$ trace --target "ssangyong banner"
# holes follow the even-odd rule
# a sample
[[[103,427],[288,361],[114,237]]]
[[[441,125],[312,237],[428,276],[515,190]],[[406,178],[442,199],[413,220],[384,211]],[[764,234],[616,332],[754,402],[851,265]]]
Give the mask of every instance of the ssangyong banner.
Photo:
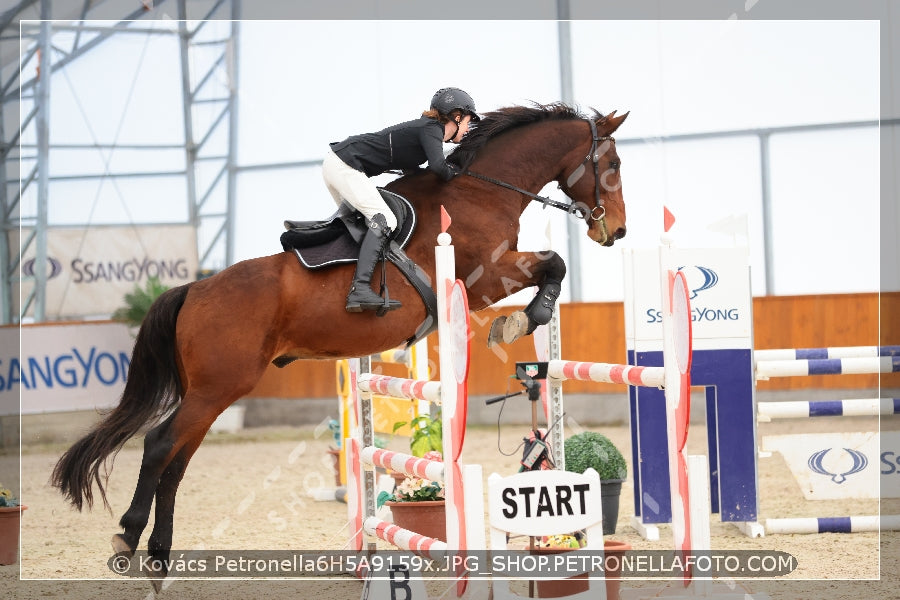
[[[752,299],[750,280],[748,251],[746,247],[699,249],[672,248],[666,255],[673,268],[684,273],[689,291],[694,349],[743,348],[752,346]],[[625,295],[626,338],[629,348],[645,351],[655,344],[662,350],[662,308],[660,296],[660,261],[658,248],[636,248],[625,250]]]
[[[25,325],[20,329],[14,326],[0,327],[0,414],[13,414],[19,411],[21,400],[21,414],[29,414],[64,411],[105,409],[116,405],[123,390],[134,342],[131,332],[123,323],[104,321],[99,322],[35,325]],[[21,353],[18,347],[21,330]]]
[[[157,277],[164,286],[173,287],[195,280],[198,267],[195,227],[187,225],[167,225],[163,226],[97,226],[89,228],[52,228],[47,230],[47,278],[46,319],[67,319],[110,314],[124,305],[124,296],[133,290],[136,285],[144,286],[150,277]],[[33,284],[30,280],[35,271],[34,243],[21,263],[21,282],[25,297],[31,292]],[[30,235],[30,230],[22,229],[22,236]],[[15,293],[14,300],[18,304],[19,294]],[[29,317],[33,312],[33,306],[29,311]]]

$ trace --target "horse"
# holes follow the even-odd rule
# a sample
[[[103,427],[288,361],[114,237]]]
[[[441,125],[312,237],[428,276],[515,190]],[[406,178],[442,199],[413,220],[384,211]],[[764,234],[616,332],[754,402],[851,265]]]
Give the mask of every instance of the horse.
[[[343,265],[321,270],[305,270],[290,251],[238,262],[211,277],[168,290],[153,303],[137,334],[123,394],[118,405],[58,459],[50,481],[77,510],[93,507],[95,483],[107,510],[111,510],[105,491],[114,456],[129,438],[144,432],[143,457],[132,502],[119,521],[122,531],[112,537],[114,552],[134,555],[155,501],[155,522],[148,540],[148,555],[166,564],[172,544],[176,493],[189,462],[219,413],[253,389],[270,362],[280,367],[296,359],[327,359],[369,355],[395,347],[409,339],[426,314],[419,295],[394,267],[387,267],[386,280],[392,297],[402,301],[402,308],[379,316],[371,312],[347,313],[343,304],[354,266]],[[440,206],[451,216],[458,276],[465,281],[471,310],[478,311],[523,288],[540,286],[534,301],[501,326],[503,342],[510,343],[550,319],[566,268],[557,253],[518,251],[519,216],[534,200],[565,209],[587,222],[589,239],[608,247],[627,233],[618,158],[612,135],[628,115],[588,113],[562,103],[506,107],[488,113],[447,158],[461,168],[462,174],[446,182],[426,169],[399,177],[384,187],[410,200],[417,215],[417,227],[406,248],[407,255],[435,281],[434,245],[441,228]],[[555,180],[573,203],[561,203],[536,195],[545,185]],[[152,574],[154,586],[168,574],[165,570]]]

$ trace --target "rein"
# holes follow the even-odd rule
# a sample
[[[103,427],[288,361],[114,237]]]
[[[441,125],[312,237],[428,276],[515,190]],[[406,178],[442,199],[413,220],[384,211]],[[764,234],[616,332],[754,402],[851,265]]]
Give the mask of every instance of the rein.
[[[581,212],[582,217],[586,216],[583,208],[572,203],[566,203],[557,201],[528,191],[503,181],[491,177],[467,170],[464,174],[505,188],[522,194],[529,197],[534,201],[541,202],[545,207],[550,206],[567,212]]]
[[[578,213],[580,217],[585,219],[589,217],[595,221],[601,221],[605,219],[605,208],[600,193],[599,158],[598,143],[602,141],[615,141],[612,136],[598,136],[595,122],[591,119],[586,119],[591,129],[592,143],[590,150],[582,163],[578,165],[566,179],[565,187],[570,188],[582,177],[585,171],[585,165],[588,161],[592,161],[595,180],[594,194],[595,206],[588,212],[584,206],[579,206],[574,200],[570,203],[560,202],[528,191],[503,181],[478,173],[467,170],[464,174],[522,194],[543,204],[545,208],[549,206],[562,210],[570,214]],[[563,187],[562,183],[558,183],[558,187],[569,195]],[[595,216],[595,211],[599,211],[599,214]]]

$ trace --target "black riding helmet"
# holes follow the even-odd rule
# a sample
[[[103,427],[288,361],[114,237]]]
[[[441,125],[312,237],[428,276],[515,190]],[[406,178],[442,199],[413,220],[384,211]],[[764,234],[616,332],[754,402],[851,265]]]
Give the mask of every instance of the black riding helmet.
[[[437,91],[432,98],[430,107],[445,115],[456,109],[462,110],[466,114],[470,115],[473,122],[477,122],[481,119],[477,113],[473,99],[469,94],[459,88],[451,87],[447,87]]]

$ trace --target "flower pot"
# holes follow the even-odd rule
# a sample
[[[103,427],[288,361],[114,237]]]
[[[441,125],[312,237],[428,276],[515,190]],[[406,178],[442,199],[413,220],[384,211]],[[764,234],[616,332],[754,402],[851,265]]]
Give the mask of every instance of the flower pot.
[[[616,533],[616,529],[619,511],[621,489],[624,480],[620,479],[614,480],[605,480],[601,481],[601,502],[603,522],[603,534],[608,535]]]
[[[446,531],[445,500],[429,500],[427,501],[418,501],[402,502],[388,501],[384,504],[390,507],[394,524],[402,528],[446,542]]]
[[[615,600],[619,599],[621,556],[632,547],[628,543],[612,540],[604,540],[604,560],[606,596],[608,600]],[[565,579],[536,579],[538,598],[558,598],[568,596],[587,591],[589,588],[588,573],[584,573]],[[536,548],[530,551],[534,554],[557,554],[573,550],[568,548]],[[610,555],[616,558],[610,561]]]
[[[619,577],[621,572],[621,563],[623,555],[632,548],[628,543],[616,540],[604,540],[604,563],[607,600],[618,600],[621,580]]]
[[[17,506],[15,507],[0,507],[0,565],[8,565],[15,564],[17,560],[19,542],[21,514],[28,506]]]

